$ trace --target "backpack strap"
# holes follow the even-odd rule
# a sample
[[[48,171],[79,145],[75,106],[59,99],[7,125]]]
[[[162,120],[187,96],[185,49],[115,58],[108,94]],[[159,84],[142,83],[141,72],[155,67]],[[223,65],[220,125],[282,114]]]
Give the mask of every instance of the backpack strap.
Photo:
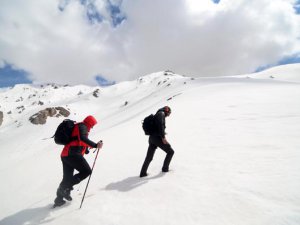
[[[75,126],[76,127],[78,128],[74,128],[78,130],[76,138],[74,135],[74,140],[78,140],[79,142],[79,146],[81,142],[80,136],[79,125],[80,124],[83,122],[78,122],[80,123],[76,123]]]

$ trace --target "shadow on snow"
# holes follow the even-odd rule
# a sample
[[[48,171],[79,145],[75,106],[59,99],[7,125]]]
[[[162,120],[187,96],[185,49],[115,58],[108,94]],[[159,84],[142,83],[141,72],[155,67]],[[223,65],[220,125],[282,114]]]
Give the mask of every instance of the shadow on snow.
[[[49,216],[51,209],[52,205],[50,203],[49,205],[42,207],[33,208],[25,209],[10,216],[3,218],[5,219],[0,220],[0,225],[21,225],[25,224],[36,225],[50,222],[54,218],[50,219],[45,219]]]
[[[165,175],[165,173],[160,173],[155,176],[151,177],[145,177],[141,178],[137,176],[129,177],[123,180],[116,182],[111,183],[106,186],[105,189],[106,190],[116,190],[122,192],[127,192],[132,190],[142,185],[147,183],[150,180],[159,178]]]

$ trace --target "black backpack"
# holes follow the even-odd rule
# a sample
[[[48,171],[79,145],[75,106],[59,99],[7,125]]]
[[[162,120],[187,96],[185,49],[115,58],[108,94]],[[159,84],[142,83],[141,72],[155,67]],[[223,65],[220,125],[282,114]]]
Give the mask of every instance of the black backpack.
[[[150,135],[154,134],[157,130],[155,120],[155,116],[152,114],[150,115],[145,118],[144,119],[142,123],[142,127],[145,133],[145,135]]]
[[[76,123],[75,121],[68,119],[66,119],[62,122],[61,122],[57,128],[55,133],[53,137],[56,144],[61,145],[65,145],[71,142],[71,141],[75,139],[70,136],[72,136],[72,132],[74,127]]]

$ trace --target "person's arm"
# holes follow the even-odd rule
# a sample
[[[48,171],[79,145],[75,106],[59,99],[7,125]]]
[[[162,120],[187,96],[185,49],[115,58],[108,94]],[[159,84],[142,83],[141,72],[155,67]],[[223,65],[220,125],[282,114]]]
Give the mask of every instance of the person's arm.
[[[97,143],[96,143],[92,141],[88,138],[88,130],[86,126],[87,125],[81,124],[78,125],[79,127],[78,126],[79,130],[79,134],[80,140],[87,144],[88,145],[92,148],[96,148],[97,147]]]
[[[161,111],[157,113],[156,116],[156,122],[158,130],[158,135],[162,137],[164,140],[165,136],[165,116],[163,111]]]

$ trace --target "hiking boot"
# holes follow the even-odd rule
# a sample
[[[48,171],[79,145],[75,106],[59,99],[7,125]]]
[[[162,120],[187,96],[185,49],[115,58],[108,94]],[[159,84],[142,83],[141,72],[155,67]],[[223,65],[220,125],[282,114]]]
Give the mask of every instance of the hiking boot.
[[[145,173],[140,173],[140,177],[143,178],[141,177],[145,177],[149,174]]]
[[[169,172],[169,169],[167,168],[162,168],[162,172],[167,173],[165,172]]]
[[[69,201],[72,201],[72,196],[71,198],[70,193],[73,188],[68,188],[62,189],[60,186],[57,191],[57,195],[58,197],[62,197]]]
[[[63,200],[63,198],[59,196],[58,195],[54,201],[54,205],[53,208],[61,206],[65,204],[66,202],[67,201]]]

